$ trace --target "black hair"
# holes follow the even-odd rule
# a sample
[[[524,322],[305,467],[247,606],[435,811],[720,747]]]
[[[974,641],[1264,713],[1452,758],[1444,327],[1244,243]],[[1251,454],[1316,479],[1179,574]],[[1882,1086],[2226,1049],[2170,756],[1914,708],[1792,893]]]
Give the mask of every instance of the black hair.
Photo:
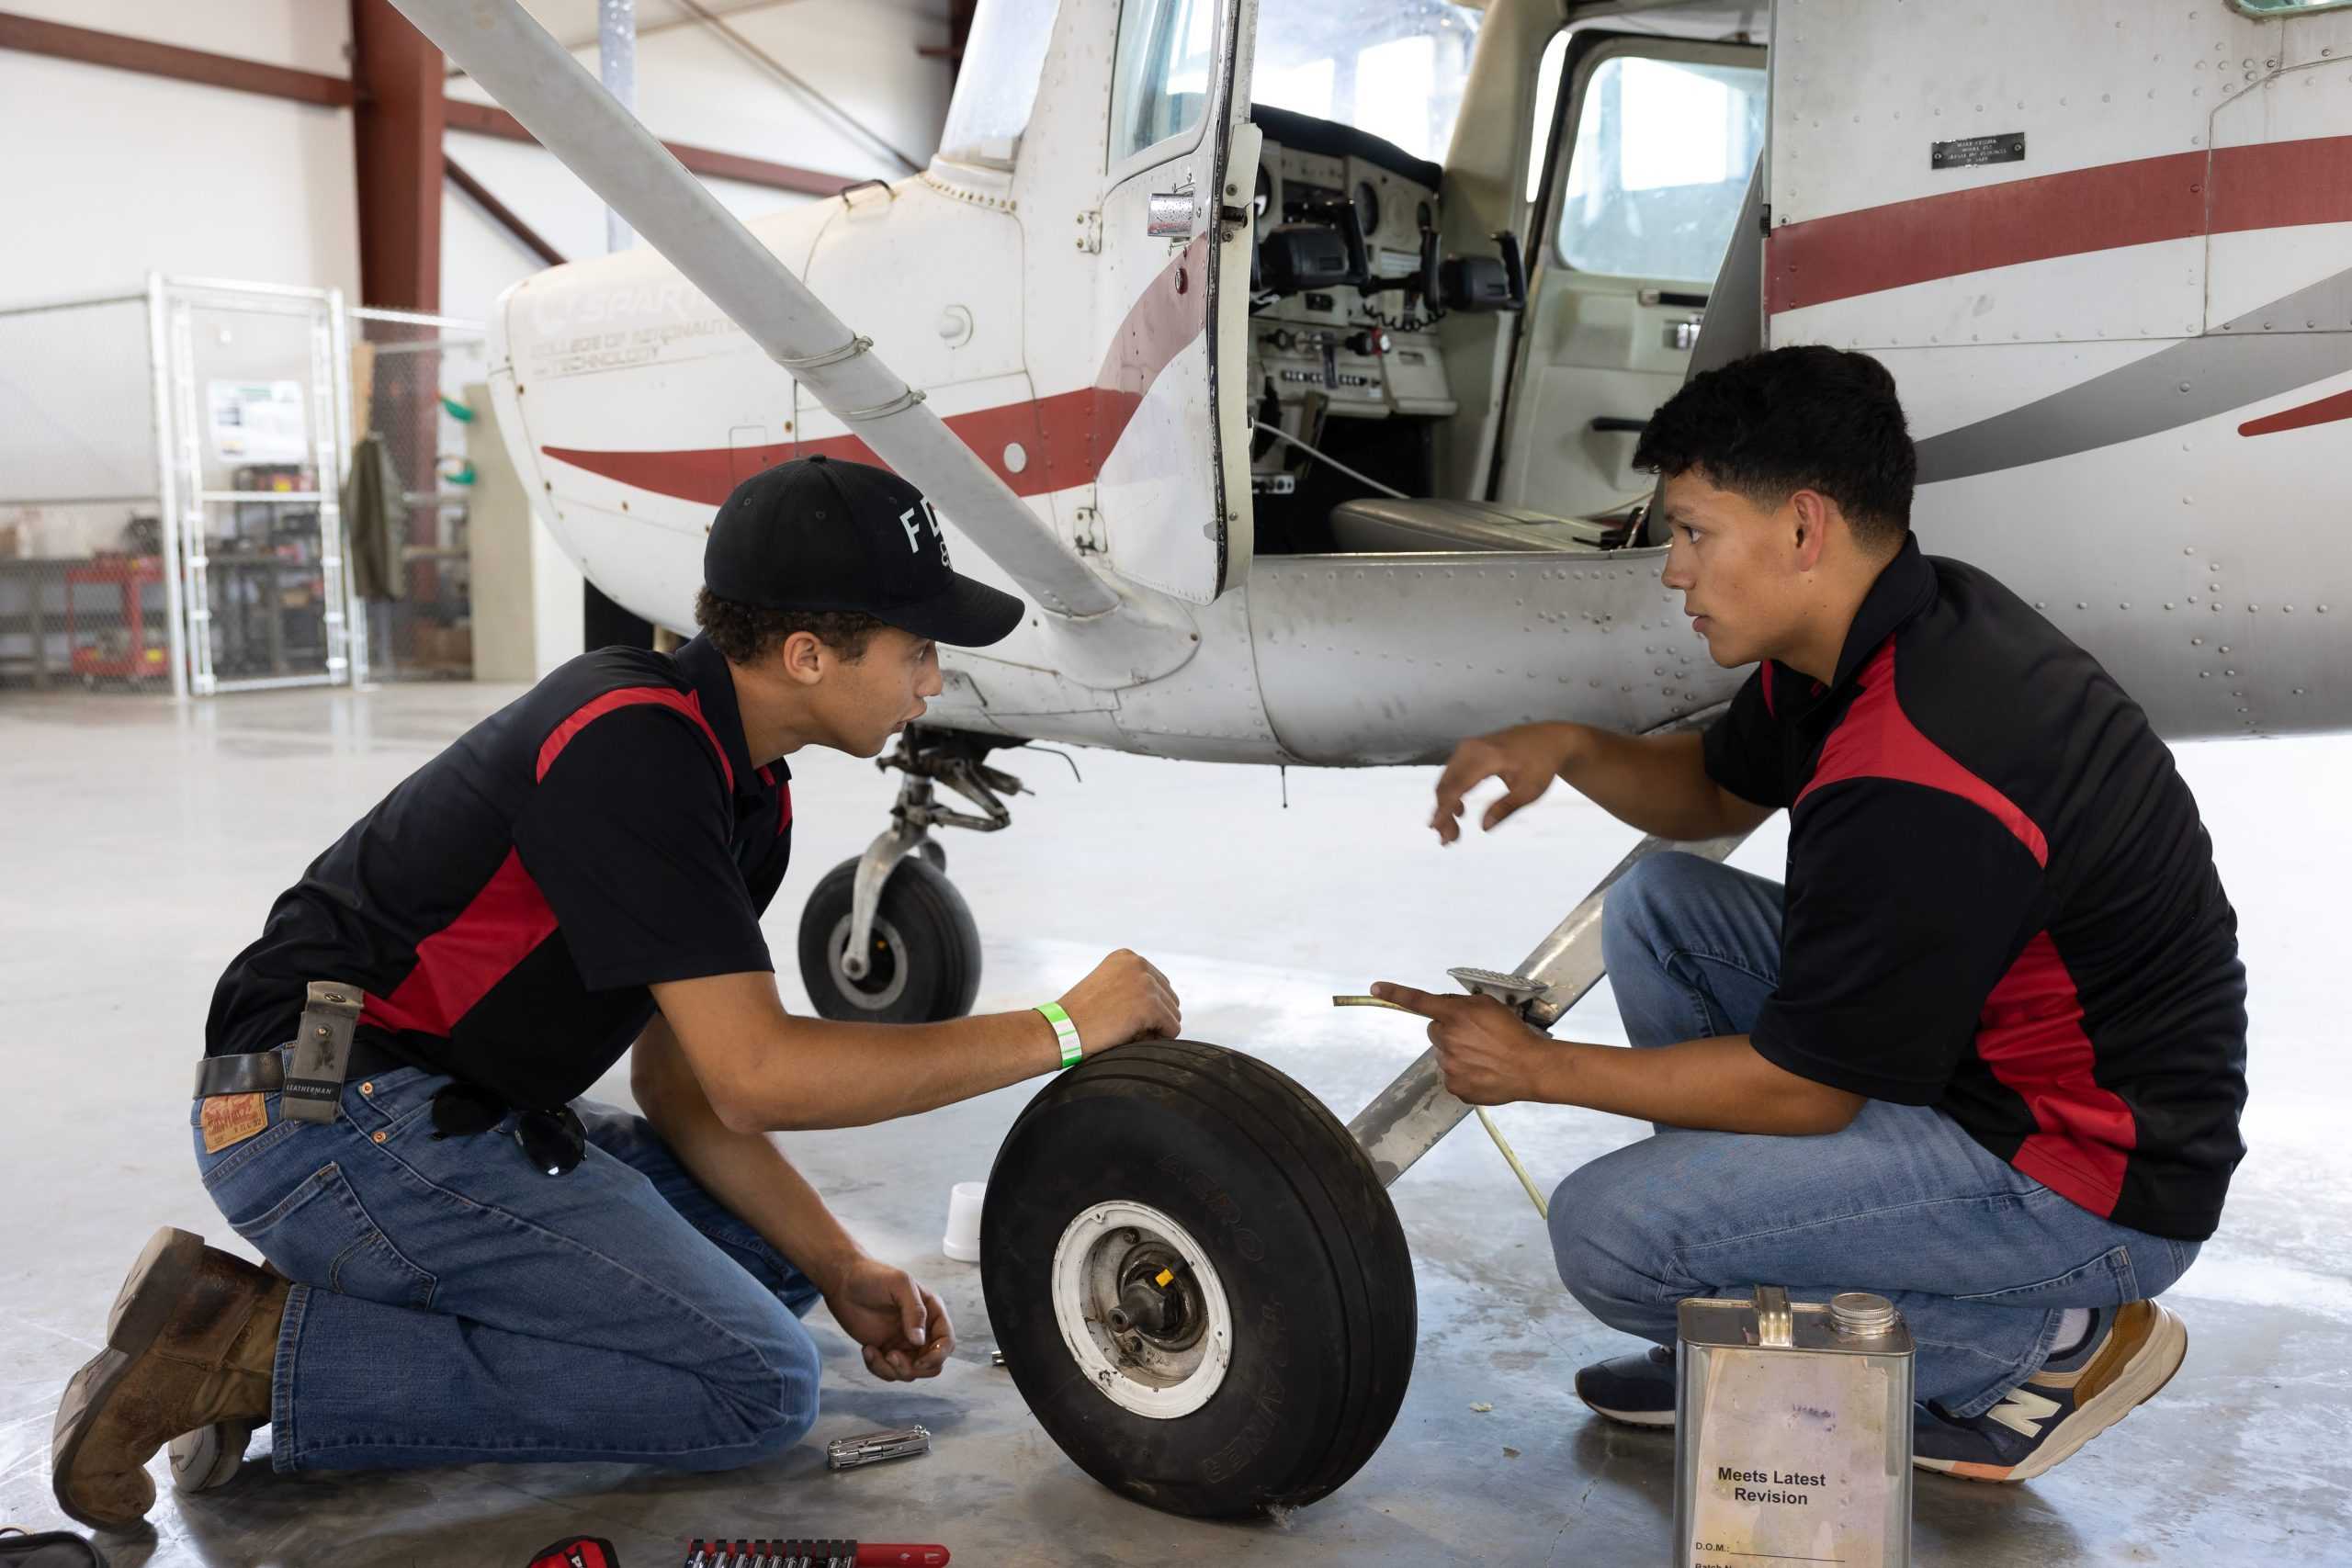
[[[1815,490],[1837,502],[1865,546],[1896,547],[1908,530],[1917,457],[1893,378],[1883,364],[1867,355],[1818,345],[1795,345],[1757,354],[1695,376],[1652,415],[1634,450],[1634,467],[1669,478],[1690,471],[1761,506],[1777,507],[1800,488]]]
[[[726,660],[741,666],[755,663],[796,633],[807,631],[854,664],[864,657],[870,637],[888,624],[862,612],[775,609],[751,605],[720,597],[707,587],[699,591],[694,609],[696,624]]]

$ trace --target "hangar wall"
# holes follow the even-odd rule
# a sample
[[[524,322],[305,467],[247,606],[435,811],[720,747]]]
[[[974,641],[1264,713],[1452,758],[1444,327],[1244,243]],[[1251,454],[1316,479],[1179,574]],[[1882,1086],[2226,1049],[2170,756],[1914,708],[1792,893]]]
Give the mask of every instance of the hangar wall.
[[[0,134],[18,152],[0,167],[0,209],[9,213],[15,242],[0,248],[0,302],[136,283],[149,271],[337,288],[358,304],[357,199],[351,112],[40,56],[0,51]],[[857,177],[897,177],[904,166],[702,26],[672,26],[686,14],[663,0],[647,0],[639,8],[639,112],[662,138]],[[723,20],[916,161],[928,158],[945,112],[952,74],[946,60],[921,52],[946,42],[945,0],[801,0],[734,11]],[[200,7],[142,0],[8,0],[16,14],[321,73],[349,72],[350,8],[333,0],[209,0]],[[602,205],[548,152],[527,144],[452,131],[445,150],[566,256],[586,256],[604,249]],[[479,319],[503,288],[541,263],[462,193],[444,187],[442,312]],[[749,217],[812,198],[734,180],[706,182],[731,209]],[[593,38],[595,5],[533,0],[531,9],[568,39]],[[489,101],[472,82],[457,75],[447,85],[451,99]],[[594,72],[596,46],[589,40],[574,52]]]
[[[0,168],[0,305],[141,288],[148,273],[340,289],[350,305],[413,302],[364,298],[354,110],[0,46],[0,135],[13,151]],[[664,141],[849,179],[900,177],[934,148],[950,92],[948,0],[697,0],[734,38],[724,36],[676,0],[639,0],[636,107]],[[0,331],[0,411],[13,411],[14,440],[1,442],[0,536],[7,554],[62,559],[119,547],[127,518],[143,508],[110,498],[153,491],[143,310],[138,305],[12,319]],[[355,9],[348,0],[0,0],[9,16],[336,79],[352,75]],[[451,128],[442,152],[562,255],[584,259],[606,248],[603,204],[549,153],[533,144]],[[440,314],[486,321],[501,290],[546,264],[499,220],[446,178],[440,192]],[[526,6],[595,73],[597,0],[525,0]],[[746,219],[818,198],[771,186],[707,177],[720,201]],[[137,407],[142,418],[80,420],[74,439],[62,434],[70,412]],[[443,89],[452,102],[489,103],[489,96],[454,69]],[[764,53],[839,107],[829,109],[754,57]]]
[[[357,207],[351,112],[36,55],[0,51],[0,137],[13,152],[0,165],[0,202],[10,237],[0,248],[0,302],[139,285],[148,270],[357,290]],[[348,73],[349,8],[309,0],[209,0],[198,7],[159,4],[153,0],[10,0],[6,8],[25,16],[318,73]]]

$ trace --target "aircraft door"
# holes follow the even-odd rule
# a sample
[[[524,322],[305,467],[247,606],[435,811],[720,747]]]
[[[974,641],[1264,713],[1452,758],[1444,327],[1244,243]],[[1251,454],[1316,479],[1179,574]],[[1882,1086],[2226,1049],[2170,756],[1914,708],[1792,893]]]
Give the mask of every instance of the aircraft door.
[[[1246,574],[1251,532],[1243,363],[1251,233],[1246,215],[1260,138],[1247,121],[1247,80],[1257,0],[1125,0],[1113,67],[1107,161],[1100,213],[1101,285],[1096,293],[1096,339],[1106,345],[1095,388],[1091,439],[1103,446],[1097,476],[1095,543],[1120,576],[1190,603],[1207,604]]]
[[[1570,516],[1590,514],[1648,493],[1653,482],[1630,465],[1645,418],[1683,382],[1713,285],[1764,140],[1768,100],[1763,47],[1579,33],[1565,54],[1567,79],[1542,204],[1527,250],[1532,276],[1515,366],[1497,500]]]

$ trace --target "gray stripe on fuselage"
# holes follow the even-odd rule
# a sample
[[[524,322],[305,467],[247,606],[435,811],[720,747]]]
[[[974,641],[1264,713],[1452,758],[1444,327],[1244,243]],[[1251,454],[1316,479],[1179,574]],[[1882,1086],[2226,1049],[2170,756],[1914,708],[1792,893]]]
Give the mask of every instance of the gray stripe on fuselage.
[[[1919,484],[1954,479],[2074,455],[2196,423],[2352,369],[2352,271],[2345,271],[2258,309],[2212,331],[2028,404],[1921,441],[1917,447]],[[2321,330],[2302,330],[2306,321],[2319,322]]]

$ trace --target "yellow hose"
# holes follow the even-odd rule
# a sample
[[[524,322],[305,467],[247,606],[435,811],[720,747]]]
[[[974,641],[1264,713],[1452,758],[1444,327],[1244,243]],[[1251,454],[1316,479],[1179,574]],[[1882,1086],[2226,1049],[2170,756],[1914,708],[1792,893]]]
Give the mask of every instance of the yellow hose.
[[[1511,1145],[1485,1107],[1475,1107],[1478,1120],[1530,1198],[1539,1216],[1548,1221],[1548,1204]],[[1367,995],[1341,995],[1331,998],[1334,1007],[1366,1007],[1409,1013],[1412,1010]]]

